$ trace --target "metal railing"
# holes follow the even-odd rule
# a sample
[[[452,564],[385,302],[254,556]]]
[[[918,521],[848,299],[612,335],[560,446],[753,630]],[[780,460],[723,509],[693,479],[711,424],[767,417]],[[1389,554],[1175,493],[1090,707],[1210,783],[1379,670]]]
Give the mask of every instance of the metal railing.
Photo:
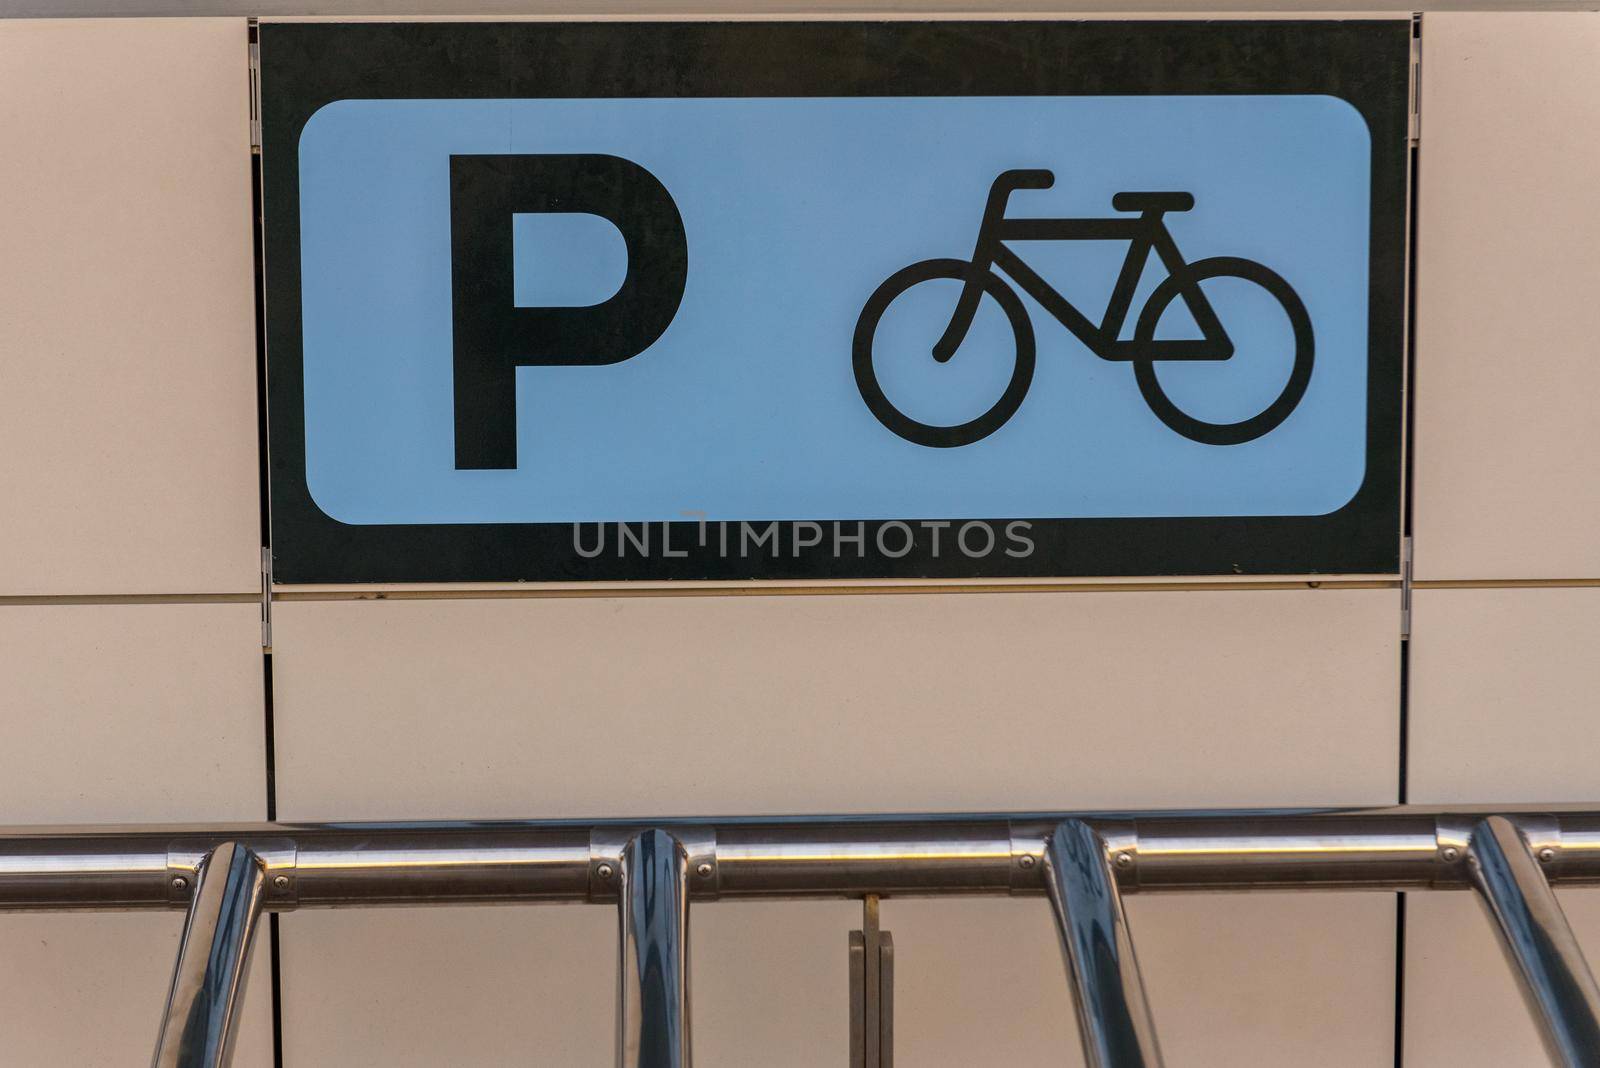
[[[1086,1061],[1093,1068],[1149,1068],[1163,1064],[1121,900],[1124,894],[1205,890],[1474,890],[1484,904],[1555,1064],[1600,1065],[1600,993],[1552,891],[1552,885],[1600,885],[1600,809],[1491,807],[897,816],[778,819],[223,825],[158,827],[30,828],[0,830],[0,910],[187,909],[187,918],[153,1063],[160,1068],[209,1068],[228,1064],[243,977],[260,914],[301,908],[423,904],[592,902],[619,908],[617,1062],[620,1068],[689,1068],[691,1054],[686,931],[689,907],[722,898],[843,897],[865,900],[868,922],[851,939],[853,1061],[865,1068],[886,1068],[892,1058],[892,941],[877,925],[877,901],[885,896],[1036,895],[1048,897],[1060,938]]]

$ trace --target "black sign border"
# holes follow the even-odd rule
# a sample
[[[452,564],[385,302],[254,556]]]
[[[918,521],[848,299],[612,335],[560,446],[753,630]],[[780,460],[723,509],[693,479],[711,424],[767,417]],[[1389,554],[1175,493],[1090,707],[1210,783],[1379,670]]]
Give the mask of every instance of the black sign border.
[[[262,196],[271,528],[275,581],[284,583],[1074,577],[1193,575],[1396,574],[1400,559],[1411,23],[1386,20],[1061,21],[517,22],[261,23]],[[1013,519],[1029,521],[1035,552],[1017,559],[998,551],[977,560],[923,543],[901,558],[882,555],[873,544],[879,521],[868,521],[864,556],[817,551],[790,555],[795,523],[781,523],[781,555],[725,556],[698,547],[697,522],[670,523],[675,557],[606,554],[587,560],[574,553],[572,524],[350,525],[327,516],[313,501],[306,482],[301,332],[298,143],[304,123],[325,103],[346,98],[1260,94],[1333,94],[1352,104],[1366,119],[1372,138],[1367,469],[1361,488],[1344,508],[1323,516],[1083,519],[992,518],[997,534]]]

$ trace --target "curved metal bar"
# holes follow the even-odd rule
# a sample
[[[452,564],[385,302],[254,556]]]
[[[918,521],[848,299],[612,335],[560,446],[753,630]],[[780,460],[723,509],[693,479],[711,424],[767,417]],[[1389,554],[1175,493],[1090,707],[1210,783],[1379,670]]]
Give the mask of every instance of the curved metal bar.
[[[619,966],[617,1063],[620,1068],[689,1068],[691,1062],[687,956],[688,883],[687,853],[681,842],[667,831],[650,828],[628,842],[622,852],[619,873],[620,962]]]
[[[1160,1068],[1163,1062],[1127,922],[1104,840],[1093,827],[1081,820],[1067,819],[1058,825],[1045,848],[1045,874],[1074,999],[1085,1063],[1091,1068]]]
[[[244,845],[225,841],[200,863],[153,1063],[154,1068],[223,1068],[230,1063],[237,1026],[237,1009],[242,999],[253,937],[261,911],[267,871],[258,856]]]
[[[1581,1068],[1600,1064],[1600,991],[1539,861],[1520,829],[1504,816],[1492,816],[1475,824],[1469,846],[1469,862],[1473,883],[1493,922],[1503,948],[1518,977],[1520,987],[1553,1063],[1564,1068]]]

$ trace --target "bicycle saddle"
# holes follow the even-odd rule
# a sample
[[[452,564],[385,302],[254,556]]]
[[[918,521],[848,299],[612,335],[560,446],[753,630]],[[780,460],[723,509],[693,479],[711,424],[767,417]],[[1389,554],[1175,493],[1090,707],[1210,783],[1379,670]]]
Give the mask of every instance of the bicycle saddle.
[[[1178,212],[1190,210],[1194,205],[1193,195],[1187,192],[1168,191],[1164,192],[1123,192],[1115,194],[1112,199],[1113,209],[1120,211],[1171,211]]]

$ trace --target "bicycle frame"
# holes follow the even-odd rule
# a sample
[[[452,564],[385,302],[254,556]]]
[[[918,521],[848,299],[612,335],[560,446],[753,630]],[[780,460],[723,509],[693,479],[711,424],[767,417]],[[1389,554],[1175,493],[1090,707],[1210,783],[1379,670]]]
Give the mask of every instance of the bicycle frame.
[[[1203,337],[1194,339],[1160,340],[1121,339],[1136,289],[1153,251],[1171,275],[1188,266],[1164,222],[1165,209],[1146,209],[1136,216],[1104,218],[1006,218],[1009,193],[1020,188],[1048,189],[1054,180],[1049,171],[1012,171],[998,176],[990,192],[969,275],[947,330],[933,349],[940,363],[951,358],[973,323],[982,293],[979,278],[995,268],[1007,275],[1102,360],[1124,362],[1139,360],[1222,361],[1231,358],[1235,348],[1199,285],[1190,284],[1180,293]],[[1035,271],[1006,242],[1079,240],[1128,240],[1129,249],[1101,322],[1096,325]]]

